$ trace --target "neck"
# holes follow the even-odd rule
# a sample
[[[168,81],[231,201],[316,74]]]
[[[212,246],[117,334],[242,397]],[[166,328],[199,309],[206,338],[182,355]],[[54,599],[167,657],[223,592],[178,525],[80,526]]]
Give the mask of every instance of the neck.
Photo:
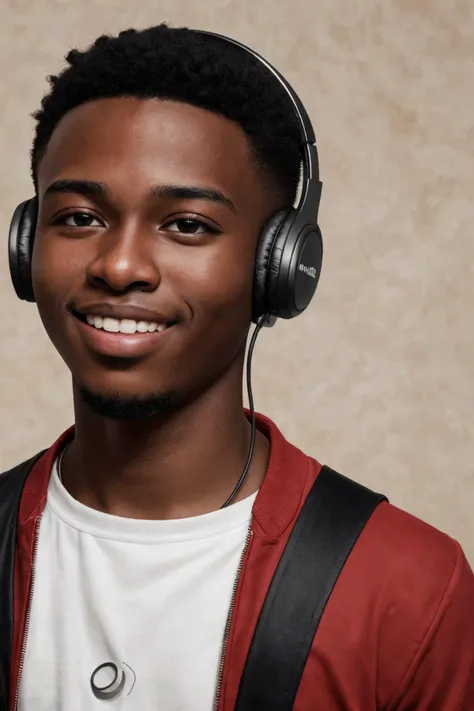
[[[76,429],[74,439],[63,458],[62,469],[63,482],[73,497],[86,505],[117,516],[146,519],[182,518],[206,513],[220,508],[233,490],[245,466],[250,444],[251,426],[244,412],[240,379],[236,387],[236,382],[218,383],[203,396],[180,409],[165,416],[130,422],[113,421],[94,414],[75,396]],[[257,432],[252,462],[245,481],[235,500],[241,500],[258,490],[266,470],[269,454],[269,443],[261,433]]]

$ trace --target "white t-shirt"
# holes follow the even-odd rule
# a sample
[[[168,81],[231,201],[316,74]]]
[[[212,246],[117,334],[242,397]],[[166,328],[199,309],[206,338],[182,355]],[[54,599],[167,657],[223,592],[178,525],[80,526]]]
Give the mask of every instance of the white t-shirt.
[[[71,497],[60,481],[55,465],[50,481],[47,504],[40,523],[32,602],[24,664],[20,682],[19,711],[212,711],[224,630],[238,567],[249,528],[255,495],[225,509],[188,519],[157,521],[132,520],[111,516],[84,506]]]

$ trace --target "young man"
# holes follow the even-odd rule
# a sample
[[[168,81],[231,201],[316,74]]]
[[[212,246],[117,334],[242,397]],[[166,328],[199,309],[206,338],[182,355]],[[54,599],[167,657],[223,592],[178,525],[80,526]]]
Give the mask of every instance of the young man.
[[[231,711],[235,706],[242,672],[266,592],[303,503],[322,467],[286,441],[273,423],[259,415],[252,459],[234,499],[229,501],[247,461],[251,429],[242,401],[242,379],[246,341],[252,317],[255,254],[260,234],[269,217],[294,204],[302,157],[299,124],[286,92],[268,69],[238,47],[187,30],[163,27],[99,38],[87,52],[70,52],[66,71],[51,80],[51,90],[38,113],[31,165],[38,203],[31,277],[34,296],[45,328],[72,374],[76,424],[38,459],[19,488],[17,474],[0,478],[0,708],[6,711],[90,711],[103,708],[143,711]],[[341,572],[321,621],[304,670],[295,705],[299,711],[472,711],[474,707],[474,578],[457,542],[385,502],[376,508]],[[11,492],[22,487],[15,510]]]

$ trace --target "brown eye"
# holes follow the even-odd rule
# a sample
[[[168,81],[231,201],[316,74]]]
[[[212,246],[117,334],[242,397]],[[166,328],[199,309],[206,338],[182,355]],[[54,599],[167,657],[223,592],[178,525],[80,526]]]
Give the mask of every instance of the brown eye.
[[[176,219],[166,224],[161,228],[176,234],[196,236],[214,234],[219,234],[219,229],[204,222],[190,217],[186,218],[184,217]]]
[[[181,218],[167,225],[167,229],[173,232],[179,232],[185,234],[200,234],[211,231],[210,230],[207,225],[205,225],[201,222],[191,219]]]
[[[55,222],[55,224],[62,224],[71,227],[81,228],[101,226],[100,221],[90,213],[77,211],[66,215],[59,216]]]

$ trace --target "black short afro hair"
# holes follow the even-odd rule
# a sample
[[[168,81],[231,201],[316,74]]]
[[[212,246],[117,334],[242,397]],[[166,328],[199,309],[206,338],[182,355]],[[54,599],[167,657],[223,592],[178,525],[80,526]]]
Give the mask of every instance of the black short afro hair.
[[[71,50],[65,58],[69,65],[59,75],[48,77],[52,89],[42,100],[41,107],[33,116],[37,122],[31,156],[31,172],[36,188],[38,165],[45,152],[54,129],[65,114],[81,104],[98,99],[127,96],[181,101],[216,113],[236,122],[246,134],[255,157],[286,205],[294,202],[299,182],[301,158],[301,138],[298,122],[287,94],[267,68],[240,48],[216,38],[185,28],[171,28],[164,23],[141,31],[131,29],[120,32],[116,37],[101,35],[87,51]]]

